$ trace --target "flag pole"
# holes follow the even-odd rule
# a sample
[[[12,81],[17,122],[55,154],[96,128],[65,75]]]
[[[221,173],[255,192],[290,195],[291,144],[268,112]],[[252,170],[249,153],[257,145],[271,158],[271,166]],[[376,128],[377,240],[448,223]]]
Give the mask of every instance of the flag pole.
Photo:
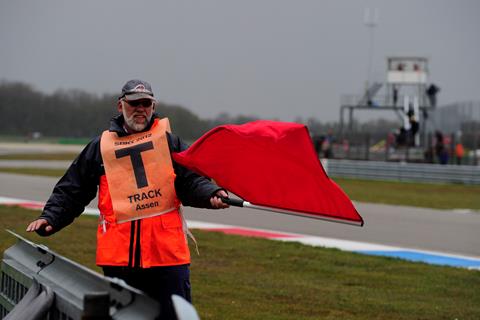
[[[322,216],[304,212],[283,209],[270,207],[266,206],[256,205],[244,200],[240,199],[235,199],[224,197],[220,197],[223,202],[232,206],[243,207],[266,211],[305,217],[320,220],[338,223],[356,226],[362,227],[364,223],[363,221],[358,221],[348,220],[327,216]]]

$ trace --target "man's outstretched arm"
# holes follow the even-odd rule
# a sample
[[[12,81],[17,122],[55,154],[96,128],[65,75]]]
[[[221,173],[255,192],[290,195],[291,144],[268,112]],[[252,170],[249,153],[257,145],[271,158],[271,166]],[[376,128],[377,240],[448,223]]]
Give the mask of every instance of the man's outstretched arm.
[[[95,197],[101,169],[99,151],[98,139],[95,139],[85,147],[85,148],[73,162],[64,175],[55,186],[51,195],[45,206],[41,215],[27,226],[26,231],[31,232],[35,231],[42,236],[47,236],[58,231],[69,224],[84,211],[86,205]]]

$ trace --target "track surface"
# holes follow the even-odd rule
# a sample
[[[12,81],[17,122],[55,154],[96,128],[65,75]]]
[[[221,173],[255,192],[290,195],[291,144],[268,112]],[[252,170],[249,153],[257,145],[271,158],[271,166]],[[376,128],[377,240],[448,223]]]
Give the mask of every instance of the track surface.
[[[240,208],[231,208],[223,210],[209,210],[186,207],[184,211],[186,218],[191,220],[224,224],[243,227],[250,227],[324,237],[356,241],[414,249],[433,251],[475,257],[480,257],[480,213],[473,213],[375,204],[354,203],[366,222],[363,228],[352,226],[248,209]],[[40,201],[46,201],[58,179],[43,177],[0,173],[0,196]],[[90,207],[94,208],[97,200],[93,200]]]

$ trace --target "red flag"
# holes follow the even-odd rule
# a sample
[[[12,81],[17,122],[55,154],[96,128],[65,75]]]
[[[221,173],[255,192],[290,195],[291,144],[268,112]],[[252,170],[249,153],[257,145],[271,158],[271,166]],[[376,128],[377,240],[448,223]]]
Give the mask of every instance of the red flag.
[[[219,185],[255,205],[270,207],[289,211],[289,213],[332,220],[340,220],[363,226],[363,220],[346,194],[326,174],[315,151],[306,126],[294,123],[261,120],[241,125],[225,125],[214,128],[205,134],[188,149],[182,152],[173,154],[174,161],[200,174],[214,179]]]

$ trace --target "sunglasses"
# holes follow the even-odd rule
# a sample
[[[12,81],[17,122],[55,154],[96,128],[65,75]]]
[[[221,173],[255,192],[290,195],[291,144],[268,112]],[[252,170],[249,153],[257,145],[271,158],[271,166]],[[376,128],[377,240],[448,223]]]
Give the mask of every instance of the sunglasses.
[[[148,99],[145,99],[141,100],[134,100],[130,101],[124,100],[125,101],[131,106],[136,108],[137,107],[143,106],[144,108],[148,108],[152,106],[152,100]]]

